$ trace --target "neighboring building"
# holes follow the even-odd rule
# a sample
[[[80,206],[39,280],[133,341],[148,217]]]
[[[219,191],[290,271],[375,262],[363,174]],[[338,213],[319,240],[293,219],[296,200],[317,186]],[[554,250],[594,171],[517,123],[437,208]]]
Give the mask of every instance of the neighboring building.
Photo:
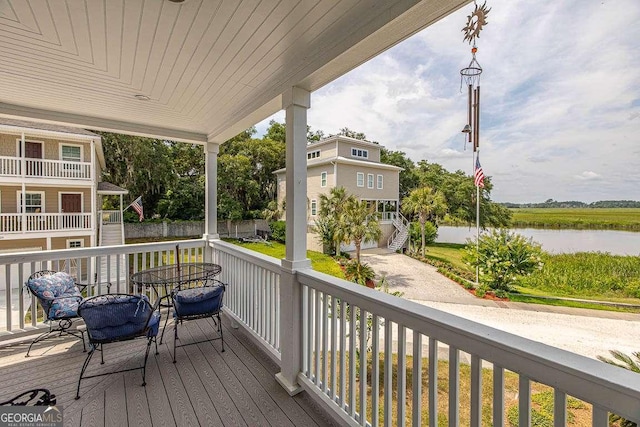
[[[401,232],[405,227],[399,211],[399,173],[402,168],[380,162],[381,145],[344,136],[334,136],[307,145],[307,176],[308,222],[312,226],[319,211],[320,195],[328,194],[333,187],[343,187],[351,194],[375,206],[381,220],[382,236],[379,242],[363,244],[363,248],[367,247],[388,246],[397,249],[405,244],[406,232]],[[277,176],[278,205],[283,207],[286,191],[286,169],[281,169],[274,172]],[[307,244],[310,249],[320,250],[321,246],[316,235],[308,232]]]
[[[105,163],[100,135],[81,129],[48,124],[0,118],[0,252],[58,249],[120,244],[124,243],[122,209],[114,211],[101,211],[102,196],[110,195],[123,196],[128,191],[112,184],[99,182]]]

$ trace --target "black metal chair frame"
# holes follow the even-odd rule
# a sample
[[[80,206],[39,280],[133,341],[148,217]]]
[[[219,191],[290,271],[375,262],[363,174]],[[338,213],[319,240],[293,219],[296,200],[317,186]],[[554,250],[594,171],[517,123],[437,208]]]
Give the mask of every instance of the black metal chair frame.
[[[216,340],[221,340],[222,346],[222,352],[224,352],[224,341],[220,313],[223,305],[224,293],[226,290],[226,284],[216,279],[206,279],[204,285],[200,284],[199,286],[189,286],[189,283],[185,283],[178,286],[171,291],[171,296],[174,309],[176,316],[174,319],[174,334],[173,357],[173,363],[176,363],[176,349],[180,347],[208,342]],[[180,316],[175,307],[176,307],[174,299],[177,292],[184,289],[210,287],[218,287],[219,285],[223,288],[222,294],[220,298],[220,307],[217,311],[208,313],[191,315]],[[217,330],[218,336],[213,338],[177,345],[178,337],[178,323],[182,324],[183,320],[194,320],[211,317]]]
[[[86,346],[84,336],[84,331],[76,329],[70,329],[74,320],[79,319],[79,316],[74,316],[51,320],[47,319],[49,329],[38,336],[32,341],[25,356],[28,357],[31,349],[34,344],[55,336],[59,337],[65,334],[73,336],[78,339],[82,340],[83,346],[83,352],[86,352]],[[56,274],[56,271],[48,270],[43,270],[32,273],[28,280],[35,279],[43,276]],[[76,285],[82,293],[88,285],[76,283]],[[33,296],[35,296],[40,304],[40,297],[37,295],[25,284],[25,286]],[[32,313],[32,316],[37,316],[37,313]],[[57,323],[55,327],[53,323]]]
[[[149,323],[155,311],[159,309],[162,298],[158,298],[153,306],[145,299],[146,308],[149,312],[144,329],[130,335],[119,337],[117,339],[99,340],[92,339],[89,328],[87,332],[90,348],[82,367],[77,387],[76,400],[80,398],[80,388],[82,380],[96,377],[142,369],[142,377],[143,379],[142,386],[146,386],[146,366],[152,341],[155,343],[155,354],[158,355],[157,336],[147,337],[149,327]],[[145,337],[147,340],[144,362],[142,366],[97,374],[85,376],[83,376],[95,352],[99,351],[101,355],[101,364],[104,364],[104,354],[103,345],[118,342],[130,340]],[[119,297],[123,296],[138,297],[141,295],[123,294],[109,294],[89,298],[84,301],[89,301],[94,298],[101,297]],[[82,311],[82,307],[79,307],[79,315]]]
[[[47,389],[33,389],[24,392],[5,402],[0,402],[0,406],[51,406],[56,405],[56,396]]]

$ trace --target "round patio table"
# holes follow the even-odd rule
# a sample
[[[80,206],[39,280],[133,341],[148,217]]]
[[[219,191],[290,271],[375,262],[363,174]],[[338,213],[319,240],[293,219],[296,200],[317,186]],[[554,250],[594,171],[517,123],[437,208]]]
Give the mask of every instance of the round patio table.
[[[140,294],[144,288],[148,287],[153,289],[157,298],[166,299],[168,302],[161,302],[159,307],[165,307],[170,309],[171,305],[170,293],[173,288],[180,285],[194,282],[205,281],[214,277],[220,273],[222,269],[220,265],[212,263],[196,262],[195,263],[173,264],[155,267],[137,272],[131,275],[130,280],[133,285],[137,287],[137,290]],[[164,325],[160,340],[161,344],[169,316],[168,312]]]

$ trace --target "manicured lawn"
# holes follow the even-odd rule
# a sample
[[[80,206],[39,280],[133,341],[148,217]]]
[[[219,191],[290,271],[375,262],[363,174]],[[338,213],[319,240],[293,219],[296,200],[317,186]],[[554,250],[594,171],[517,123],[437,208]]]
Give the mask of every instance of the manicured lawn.
[[[584,229],[584,228],[597,229],[613,229],[640,230],[640,209],[628,208],[520,208],[516,209],[510,209],[513,215],[512,220],[512,227],[532,227],[555,228]]]
[[[446,243],[433,243],[426,248],[425,256],[428,258],[450,263],[455,267],[462,270],[469,270],[469,267],[461,260],[464,253],[463,249],[465,246],[464,244]]]
[[[340,278],[345,279],[344,274],[338,263],[334,259],[327,255],[313,251],[307,251],[307,256],[311,261],[312,267],[314,270]],[[224,239],[226,241],[263,254],[269,256],[280,259],[285,258],[285,245],[277,242],[270,242],[270,244],[258,243],[242,243],[233,239]]]

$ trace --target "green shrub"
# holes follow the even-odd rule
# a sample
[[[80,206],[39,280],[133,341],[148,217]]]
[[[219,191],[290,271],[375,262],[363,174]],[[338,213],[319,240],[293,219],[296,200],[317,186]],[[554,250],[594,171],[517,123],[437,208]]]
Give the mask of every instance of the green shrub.
[[[368,264],[364,263],[359,263],[355,260],[348,262],[345,266],[345,276],[348,280],[362,285],[366,285],[367,281],[375,279],[375,271]]]
[[[515,283],[518,277],[530,274],[543,266],[542,257],[543,253],[540,245],[521,235],[502,229],[482,234],[477,242],[468,239],[463,259],[471,268],[479,267],[479,276],[480,282],[495,290],[509,290],[511,285]]]
[[[273,221],[269,225],[271,232],[271,238],[276,241],[283,243],[285,243],[286,237],[286,221]]]

